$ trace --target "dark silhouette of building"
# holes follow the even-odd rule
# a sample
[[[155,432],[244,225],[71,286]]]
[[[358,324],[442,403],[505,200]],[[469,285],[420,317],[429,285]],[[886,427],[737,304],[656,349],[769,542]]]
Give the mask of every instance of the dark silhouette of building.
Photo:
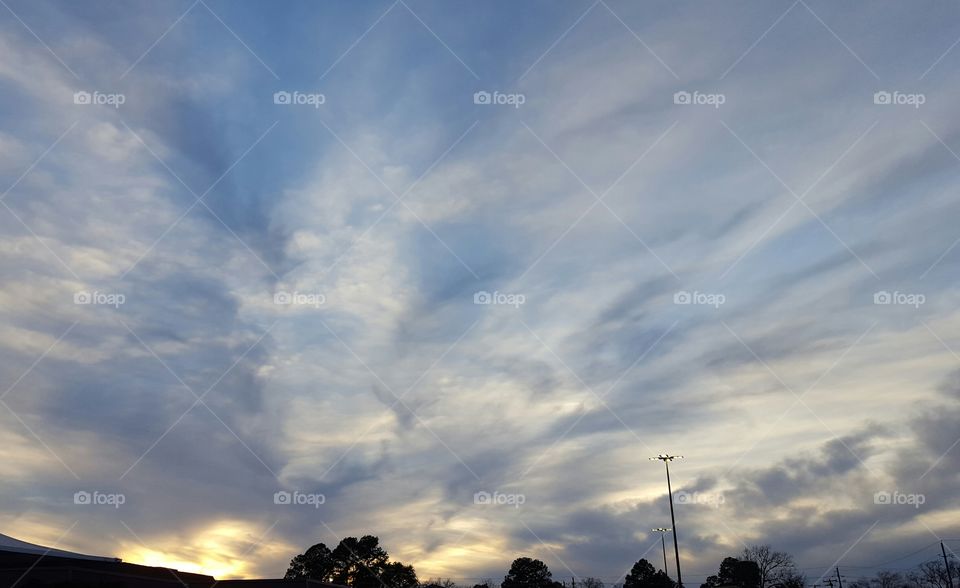
[[[169,568],[146,566],[124,562],[118,558],[88,555],[50,548],[25,542],[0,534],[0,588],[35,588],[237,588],[344,588],[337,585],[310,580],[259,579],[241,580],[217,580],[212,576],[181,571]]]

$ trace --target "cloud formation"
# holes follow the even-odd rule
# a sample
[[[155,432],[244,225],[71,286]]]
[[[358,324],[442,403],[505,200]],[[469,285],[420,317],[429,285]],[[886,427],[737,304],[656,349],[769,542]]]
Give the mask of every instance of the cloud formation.
[[[309,544],[370,532],[422,576],[501,577],[514,555],[540,556],[557,575],[599,576],[613,583],[641,556],[656,557],[655,528],[668,521],[663,471],[646,457],[667,450],[688,456],[672,469],[682,554],[691,581],[700,581],[746,542],[769,542],[792,553],[812,578],[838,559],[862,573],[957,531],[957,356],[955,180],[959,172],[951,8],[917,10],[886,1],[856,8],[823,3],[646,6],[622,2],[452,5],[423,1],[354,6],[297,2],[287,7],[206,1],[117,7],[62,2],[12,3],[0,30],[2,96],[0,354],[3,484],[0,531],[30,541],[227,576],[275,576]],[[125,494],[121,509],[73,504],[77,490]],[[324,504],[274,504],[275,491],[323,494]],[[523,504],[475,504],[477,492],[524,496]],[[274,92],[323,95],[323,104],[275,102]],[[923,505],[897,503],[897,496],[921,494]]]

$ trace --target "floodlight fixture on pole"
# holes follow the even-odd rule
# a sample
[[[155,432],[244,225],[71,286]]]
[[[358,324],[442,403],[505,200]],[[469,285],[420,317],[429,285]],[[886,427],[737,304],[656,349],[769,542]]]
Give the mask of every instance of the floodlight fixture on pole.
[[[664,573],[668,574],[667,564],[667,560],[665,548],[664,537],[665,533],[673,530],[669,528],[658,527],[651,530],[654,532],[659,532],[661,535],[661,542],[663,554],[664,568]]]
[[[680,564],[678,542],[675,519],[674,508],[669,469],[669,462],[678,459],[682,459],[683,455],[660,454],[654,457],[650,457],[649,460],[654,461],[663,461],[665,466],[668,489],[668,493],[672,526],[673,530],[673,538],[675,555],[677,570],[677,582],[678,588],[683,588]]]

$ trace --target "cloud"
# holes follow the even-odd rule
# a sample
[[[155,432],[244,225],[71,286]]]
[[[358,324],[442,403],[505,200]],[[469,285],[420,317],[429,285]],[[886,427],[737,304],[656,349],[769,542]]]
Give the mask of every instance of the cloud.
[[[898,547],[950,531],[954,514],[956,393],[954,252],[955,168],[949,56],[922,81],[915,80],[954,40],[944,20],[884,4],[866,11],[798,4],[764,37],[781,8],[684,6],[645,8],[612,2],[596,6],[555,44],[586,8],[463,7],[474,27],[448,7],[416,4],[368,13],[327,6],[306,7],[296,18],[264,7],[197,5],[152,49],[149,44],[183,13],[151,5],[143,15],[48,3],[16,7],[67,67],[14,20],[0,29],[4,117],[0,171],[10,189],[1,211],[0,374],[6,383],[3,462],[14,464],[0,508],[7,534],[49,543],[79,517],[68,547],[223,575],[278,576],[291,556],[314,543],[370,532],[423,576],[501,577],[514,554],[541,556],[559,578],[571,573],[615,581],[641,556],[657,561],[657,538],[646,529],[668,524],[661,467],[645,458],[666,449],[689,456],[672,469],[674,489],[703,498],[676,506],[682,555],[695,582],[747,542],[771,542],[809,568],[829,562],[859,540],[847,557],[859,565],[896,558]],[[70,497],[80,488],[127,494],[122,511],[79,510]],[[886,108],[871,101],[879,87],[926,92],[924,109]],[[521,108],[473,104],[472,93],[483,88],[526,95]],[[273,91],[324,92],[322,109],[273,104]],[[279,489],[324,494],[322,508],[273,504]],[[125,93],[121,108],[72,103],[77,90]],[[680,90],[724,93],[721,109],[673,103]],[[479,491],[524,494],[522,508],[474,504]],[[924,294],[923,306],[875,305],[880,290]],[[924,507],[875,504],[876,492],[923,493]],[[74,304],[79,291],[124,295],[120,305]],[[474,304],[478,291],[523,296],[524,304]],[[724,298],[717,306],[674,303],[679,291]],[[528,23],[525,35],[504,34],[502,22]],[[923,42],[902,34],[924,29]]]

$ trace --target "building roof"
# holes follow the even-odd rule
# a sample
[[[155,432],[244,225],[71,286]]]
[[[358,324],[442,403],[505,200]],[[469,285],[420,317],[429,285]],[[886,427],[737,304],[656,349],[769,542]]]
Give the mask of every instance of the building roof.
[[[0,533],[0,551],[35,555],[56,557],[83,560],[97,561],[120,562],[119,558],[81,554],[47,547],[22,541]]]
[[[88,555],[50,548],[22,541],[0,534],[0,586],[15,585],[25,579],[46,584],[61,585],[65,582],[77,582],[87,586],[107,584],[123,588],[240,588],[347,588],[343,586],[308,579],[289,580],[285,579],[217,580],[209,575],[184,572],[168,568],[147,566],[122,562],[119,558]]]

